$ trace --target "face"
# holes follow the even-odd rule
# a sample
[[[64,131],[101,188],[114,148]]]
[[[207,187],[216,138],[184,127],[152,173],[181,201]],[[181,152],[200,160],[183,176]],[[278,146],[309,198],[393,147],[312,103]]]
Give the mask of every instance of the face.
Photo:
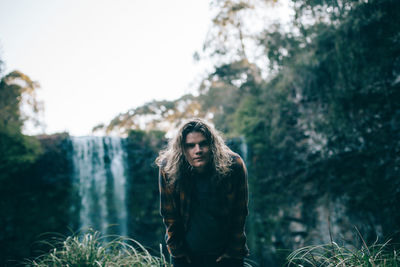
[[[207,140],[203,134],[199,132],[191,132],[186,136],[185,145],[185,155],[187,160],[192,167],[199,172],[203,172],[206,168],[210,161],[211,156],[211,152],[209,144]]]

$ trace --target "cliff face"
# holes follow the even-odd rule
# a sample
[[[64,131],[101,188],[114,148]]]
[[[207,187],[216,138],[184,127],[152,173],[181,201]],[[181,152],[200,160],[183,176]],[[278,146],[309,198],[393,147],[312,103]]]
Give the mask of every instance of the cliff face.
[[[333,241],[342,246],[360,248],[363,244],[363,239],[369,246],[378,240],[383,243],[390,238],[394,241],[399,240],[398,229],[398,224],[389,222],[396,220],[389,218],[383,225],[381,215],[368,208],[355,210],[351,205],[355,196],[350,197],[346,191],[336,195],[320,192],[305,186],[302,193],[302,197],[290,195],[284,188],[280,191],[282,202],[278,199],[273,201],[269,200],[264,205],[264,209],[259,209],[260,204],[256,196],[251,203],[252,209],[248,223],[248,236],[252,253],[251,257],[262,266],[282,266],[288,253],[296,249],[311,245],[329,244]],[[396,207],[383,207],[382,213],[392,210],[395,214]],[[389,237],[385,232],[392,232]]]
[[[356,230],[353,228],[361,221],[355,216],[350,216],[345,205],[345,200],[341,199],[332,200],[326,196],[322,196],[314,199],[314,203],[307,203],[298,202],[289,207],[282,208],[279,213],[277,220],[281,222],[281,226],[278,231],[274,232],[272,236],[272,242],[278,247],[283,246],[289,249],[296,249],[304,246],[311,245],[327,244],[333,241],[341,243],[354,244]]]

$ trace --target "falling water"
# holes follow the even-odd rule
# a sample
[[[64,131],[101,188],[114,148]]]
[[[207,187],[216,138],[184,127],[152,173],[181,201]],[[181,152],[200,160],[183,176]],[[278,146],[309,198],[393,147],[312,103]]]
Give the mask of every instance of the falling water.
[[[248,163],[248,146],[246,141],[243,135],[242,137],[241,135],[240,140],[240,149],[241,155],[244,161],[248,164],[247,161]]]
[[[80,207],[80,224],[83,229],[93,228],[100,231],[105,234],[114,234],[127,235],[127,214],[125,186],[126,181],[125,170],[125,161],[126,155],[123,149],[122,143],[122,139],[114,137],[72,137],[73,149],[73,157],[75,172],[75,177],[79,190],[79,195],[81,200]]]

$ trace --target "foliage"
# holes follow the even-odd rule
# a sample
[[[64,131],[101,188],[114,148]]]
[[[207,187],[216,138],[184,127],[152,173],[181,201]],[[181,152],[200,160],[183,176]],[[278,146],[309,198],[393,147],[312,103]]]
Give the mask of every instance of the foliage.
[[[7,169],[8,177],[0,182],[0,213],[4,215],[0,217],[0,227],[1,231],[0,240],[0,265],[12,266],[13,261],[36,254],[31,248],[31,244],[36,240],[37,236],[44,232],[53,231],[64,233],[68,232],[68,227],[74,229],[78,227],[74,210],[70,203],[75,203],[72,192],[72,171],[71,144],[67,134],[35,137],[40,144],[42,152],[33,163],[22,166],[14,166],[14,171]]]
[[[377,235],[386,236],[397,231],[400,219],[396,212],[399,208],[399,162],[399,77],[399,36],[400,22],[394,11],[399,9],[399,2],[394,0],[350,1],[312,1],[292,0],[296,13],[290,30],[278,24],[271,26],[259,35],[259,46],[263,47],[270,67],[268,79],[245,79],[250,75],[245,68],[238,68],[238,59],[234,57],[215,68],[215,72],[205,82],[205,90],[201,91],[204,108],[213,108],[214,124],[230,135],[244,134],[250,149],[250,189],[252,194],[249,227],[250,248],[261,265],[275,265],[282,262],[275,249],[293,249],[296,245],[295,239],[312,240],[313,230],[317,225],[317,207],[323,201],[330,203],[341,201],[354,224],[360,225],[368,241]],[[305,231],[297,233],[285,233],[293,223],[301,224]],[[219,1],[228,4],[234,1]],[[250,6],[258,1],[249,1]],[[237,77],[244,77],[240,83]],[[222,15],[227,9],[221,8]],[[243,40],[237,38],[238,45]]]
[[[35,125],[41,124],[36,116],[41,112],[43,108],[41,102],[36,99],[36,90],[40,87],[38,83],[31,80],[28,76],[21,72],[17,71],[14,71],[1,78],[0,83],[0,117],[2,118],[1,125],[2,127],[6,128],[10,127],[20,131],[25,121],[30,119],[33,120]]]
[[[333,266],[344,267],[360,267],[364,266],[377,267],[396,267],[400,265],[399,249],[396,249],[389,241],[382,244],[375,244],[368,246],[364,243],[360,249],[350,248],[333,242],[329,244],[321,245],[307,246],[296,250],[288,256],[288,267],[293,266],[297,266],[302,267],[306,266],[315,267]]]
[[[39,123],[36,118],[31,116],[40,113],[40,102],[36,101],[35,92],[38,87],[37,83],[32,81],[28,76],[18,71],[14,71],[0,78],[0,182],[11,177],[14,173],[32,163],[40,154],[40,145],[35,139],[22,134],[22,128],[25,122],[30,118]],[[32,111],[31,114],[26,114],[22,108],[23,103],[26,109],[30,107]]]
[[[208,53],[212,56],[218,55],[218,58],[228,57],[230,61],[234,57],[238,60],[246,58],[246,51],[244,43],[246,38],[246,30],[243,26],[243,17],[245,12],[254,8],[248,1],[236,0],[228,0],[224,1],[211,1],[211,4],[214,10],[218,10],[212,20],[213,26],[206,37],[204,44],[204,52]]]
[[[43,155],[42,147],[38,139],[23,134],[22,131],[25,123],[30,121],[35,125],[39,123],[37,116],[41,110],[41,103],[37,101],[35,93],[39,85],[33,81],[26,75],[18,71],[14,71],[6,75],[0,77],[0,213],[4,215],[0,217],[0,227],[2,230],[0,237],[0,264],[4,264],[5,256],[9,259],[18,258],[24,255],[29,255],[29,245],[33,237],[40,226],[48,226],[48,222],[54,218],[54,214],[47,220],[42,220],[38,227],[39,208],[42,203],[42,196],[39,192],[45,188],[35,191],[40,183],[32,183],[35,176],[33,172],[35,162]],[[9,244],[13,244],[20,249],[16,251],[14,246]],[[30,229],[27,235],[23,233]],[[42,209],[42,215],[46,214]],[[50,224],[54,224],[53,220]]]
[[[99,125],[93,128],[94,132],[99,131],[103,131],[108,134],[115,133],[122,135],[127,135],[130,130],[144,130],[148,131],[155,130],[161,130],[167,132],[176,126],[181,120],[193,117],[205,117],[206,115],[202,110],[198,100],[195,96],[188,94],[190,95],[185,95],[176,100],[170,101],[165,100],[149,102],[143,105],[120,114],[110,121],[108,125]]]
[[[256,65],[250,63],[248,60],[244,59],[243,60],[235,61],[229,64],[224,64],[220,66],[216,67],[215,71],[208,76],[203,82],[200,88],[201,95],[198,98],[203,110],[212,115],[213,121],[216,126],[231,137],[239,134],[234,124],[233,126],[234,115],[240,103],[245,96],[256,94],[258,89],[258,84],[261,79],[260,71]]]
[[[40,256],[36,259],[27,262],[28,266],[46,267],[51,266],[92,267],[98,267],[102,266],[106,267],[117,266],[115,267],[126,266],[148,267],[155,266],[169,266],[161,254],[161,258],[153,256],[139,243],[133,239],[117,236],[103,236],[98,232],[89,229],[87,232],[83,232],[60,240],[52,245],[53,249],[49,252]]]
[[[312,178],[320,193],[326,192],[336,196],[344,194],[349,197],[348,208],[353,211],[363,210],[363,216],[371,216],[375,218],[368,227],[375,228],[371,225],[382,225],[384,234],[388,236],[393,230],[393,225],[398,225],[399,217],[395,216],[389,219],[384,212],[392,213],[386,207],[399,207],[394,201],[400,196],[393,188],[398,186],[399,171],[394,167],[399,158],[395,156],[398,145],[398,117],[393,116],[400,107],[397,100],[400,99],[396,70],[396,61],[399,60],[400,52],[397,38],[400,27],[400,21],[394,17],[393,10],[399,7],[398,1],[371,1],[353,6],[346,16],[336,25],[315,25],[313,30],[316,34],[307,47],[297,51],[290,64],[285,67],[292,76],[291,88],[299,99],[297,105],[301,115],[299,120],[310,145],[310,150],[320,155],[308,164],[309,168],[308,174],[301,174],[296,178],[303,182]],[[370,233],[371,238],[376,233]]]
[[[39,143],[34,138],[23,135],[17,132],[16,133],[4,128],[0,128],[0,183],[13,175],[20,170],[25,168],[34,162],[41,153],[41,149]]]

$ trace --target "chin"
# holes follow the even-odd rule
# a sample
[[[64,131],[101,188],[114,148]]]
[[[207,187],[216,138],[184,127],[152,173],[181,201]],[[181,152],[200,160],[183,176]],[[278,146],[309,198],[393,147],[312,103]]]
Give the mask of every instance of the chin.
[[[205,165],[203,164],[193,164],[192,166],[195,168],[204,168]]]
[[[196,163],[198,164],[193,164],[192,167],[199,170],[203,170],[206,169],[207,165],[206,163]]]

